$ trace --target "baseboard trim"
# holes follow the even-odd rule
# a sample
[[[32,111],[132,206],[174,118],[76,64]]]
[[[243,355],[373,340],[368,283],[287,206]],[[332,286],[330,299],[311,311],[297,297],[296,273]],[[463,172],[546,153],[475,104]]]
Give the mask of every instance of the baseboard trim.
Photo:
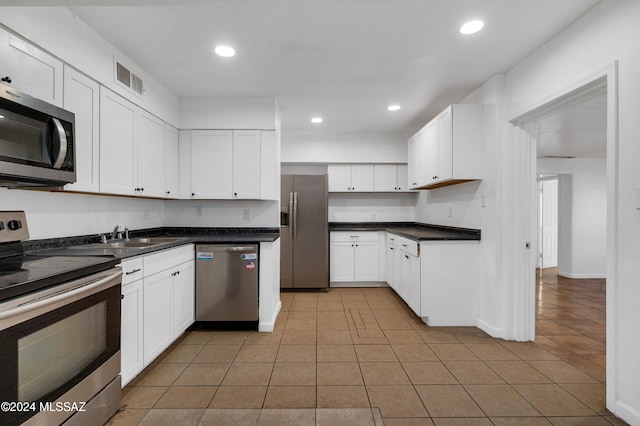
[[[640,425],[640,412],[636,409],[621,401],[617,401],[615,409],[614,414],[622,419],[632,425]]]
[[[479,328],[491,336],[495,338],[502,338],[503,336],[503,330],[500,328],[495,327],[485,321],[481,319],[478,319],[477,323],[477,327]]]
[[[380,282],[368,281],[366,282],[330,282],[330,288],[348,288],[369,287],[389,287],[386,282]]]
[[[564,277],[572,279],[604,279],[606,278],[606,274],[598,273],[571,273],[560,271],[558,271],[557,275]]]
[[[281,309],[282,303],[281,305],[281,300],[278,300],[278,302],[275,310],[270,322],[266,322],[260,321],[258,325],[258,331],[261,332],[273,332],[275,328],[275,323]]]

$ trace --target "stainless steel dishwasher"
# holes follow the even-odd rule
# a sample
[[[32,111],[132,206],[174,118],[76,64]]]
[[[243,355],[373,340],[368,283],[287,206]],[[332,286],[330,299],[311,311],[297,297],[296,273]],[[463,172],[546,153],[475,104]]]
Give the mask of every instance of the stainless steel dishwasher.
[[[198,244],[196,248],[196,326],[201,328],[216,327],[232,328],[249,327],[257,329],[258,315],[258,244],[232,245],[210,244]]]

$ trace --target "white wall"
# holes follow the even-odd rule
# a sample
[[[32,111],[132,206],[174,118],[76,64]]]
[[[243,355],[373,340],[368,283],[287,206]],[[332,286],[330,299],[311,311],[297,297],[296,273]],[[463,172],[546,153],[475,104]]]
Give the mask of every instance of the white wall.
[[[282,138],[282,163],[407,163],[407,143],[408,135],[395,133],[373,134],[336,134],[328,135],[306,134],[284,134]]]
[[[135,61],[128,58],[82,21],[73,15],[70,10],[64,7],[2,7],[0,22],[27,39],[83,72],[100,83],[130,100],[173,126],[178,128],[177,115],[178,101],[176,96],[172,94],[153,78],[136,65]],[[114,82],[114,56],[142,79],[146,90],[142,98]]]
[[[273,130],[279,127],[279,111],[276,99],[272,97],[210,97],[206,98],[184,98],[179,100],[179,129],[248,129]]]
[[[31,239],[39,239],[94,234],[111,232],[115,225],[128,226],[130,230],[138,229],[160,227],[164,225],[164,209],[162,200],[151,200],[93,195],[6,189],[0,187],[0,210],[25,210]],[[148,212],[148,218],[144,217]]]
[[[414,210],[415,199],[416,195],[413,193],[384,193],[373,194],[365,193],[361,194],[351,193],[329,193],[328,214],[330,222],[389,222],[393,221],[402,222],[413,222],[415,217]]]
[[[606,159],[547,159],[539,158],[537,164],[537,173],[548,174],[559,174],[559,211],[558,274],[571,278],[604,278],[606,274],[606,212],[607,196]]]
[[[178,200],[174,201],[166,201],[164,206],[165,226],[190,227],[279,227],[279,214],[280,210],[278,201],[202,200]],[[250,209],[251,220],[243,220],[243,209]],[[201,207],[202,216],[196,216],[196,207]]]

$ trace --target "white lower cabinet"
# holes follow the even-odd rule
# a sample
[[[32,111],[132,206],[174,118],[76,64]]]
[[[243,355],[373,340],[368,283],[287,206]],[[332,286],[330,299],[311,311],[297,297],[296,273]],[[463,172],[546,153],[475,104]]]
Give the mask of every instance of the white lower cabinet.
[[[122,387],[128,383],[144,368],[143,351],[143,331],[142,327],[143,323],[143,288],[142,279],[141,279],[122,287],[121,314],[121,365]]]
[[[378,232],[330,232],[330,282],[375,282],[380,281],[380,246]]]
[[[478,314],[478,241],[413,241],[395,234],[387,233],[386,250],[387,283],[428,326],[476,326]]]
[[[159,355],[193,323],[195,315],[194,249],[192,245],[188,245],[122,261],[123,276],[121,310],[121,364],[122,386],[127,384]]]

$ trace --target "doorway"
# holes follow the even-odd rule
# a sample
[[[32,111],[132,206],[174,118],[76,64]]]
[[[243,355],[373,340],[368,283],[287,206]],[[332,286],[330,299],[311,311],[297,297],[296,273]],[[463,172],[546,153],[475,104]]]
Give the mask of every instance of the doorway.
[[[539,218],[538,249],[538,263],[537,268],[540,270],[547,268],[553,268],[558,266],[558,176],[540,174],[538,180],[538,202],[539,206],[538,211]]]
[[[541,119],[548,117],[565,107],[573,106],[602,95],[606,101],[606,126],[605,135],[606,166],[604,184],[606,188],[606,200],[604,208],[606,216],[605,234],[606,308],[606,382],[607,408],[615,405],[616,374],[617,322],[614,314],[615,308],[617,277],[616,255],[618,222],[617,218],[618,194],[617,160],[618,156],[618,126],[617,63],[613,62],[609,67],[570,87],[555,96],[541,100],[509,120],[513,127],[515,139],[517,144],[514,162],[521,165],[521,173],[517,174],[515,183],[516,193],[524,194],[515,202],[516,229],[523,229],[517,234],[525,241],[532,241],[532,246],[537,243],[538,225],[537,178],[541,135],[538,124]],[[524,314],[517,318],[515,326],[520,332],[523,339],[533,339],[535,335],[535,316],[536,296],[535,285],[537,258],[537,250],[528,250],[529,242],[523,252],[517,252],[514,267],[515,275],[520,278],[515,291]],[[565,155],[547,154],[548,160],[553,161],[555,157],[572,160]],[[559,243],[559,254],[562,255],[562,244]],[[563,261],[559,258],[560,266]]]

